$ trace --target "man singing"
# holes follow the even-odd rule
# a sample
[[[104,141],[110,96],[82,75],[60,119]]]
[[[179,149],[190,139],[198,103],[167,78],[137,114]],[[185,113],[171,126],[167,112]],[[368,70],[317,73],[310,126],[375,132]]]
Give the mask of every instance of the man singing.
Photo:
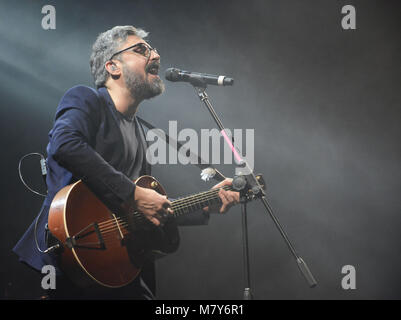
[[[47,147],[47,161],[48,171],[47,178],[48,193],[38,216],[14,248],[20,260],[39,272],[45,264],[56,266],[57,274],[56,289],[48,291],[51,298],[62,299],[155,299],[155,287],[154,262],[150,260],[144,265],[140,274],[128,285],[118,289],[100,288],[82,289],[75,285],[61,270],[57,262],[57,252],[43,253],[48,246],[46,239],[48,214],[50,205],[58,190],[81,179],[97,197],[109,208],[116,211],[128,203],[134,203],[137,210],[158,227],[164,214],[172,214],[169,200],[155,191],[135,185],[134,180],[143,175],[150,175],[150,166],[146,161],[146,142],[144,132],[135,115],[141,101],[161,94],[164,90],[164,85],[158,74],[160,63],[160,54],[145,41],[148,32],[131,26],[117,26],[99,35],[93,46],[90,62],[91,71],[97,89],[84,86],[76,86],[68,90],[62,98],[56,111],[54,126],[49,134],[49,143]],[[230,206],[239,201],[238,193],[221,189],[219,193],[222,203],[219,212],[225,212]],[[187,216],[187,220],[178,223],[185,224],[207,224],[209,216],[208,207],[204,210]],[[227,179],[214,187],[232,184]]]

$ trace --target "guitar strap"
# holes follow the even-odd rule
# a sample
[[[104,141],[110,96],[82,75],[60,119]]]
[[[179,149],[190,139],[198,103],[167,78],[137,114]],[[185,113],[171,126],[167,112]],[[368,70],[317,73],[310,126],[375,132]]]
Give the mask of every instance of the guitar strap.
[[[161,139],[169,145],[174,147],[179,153],[184,153],[188,158],[188,153],[191,160],[190,163],[195,165],[202,170],[201,177],[202,175],[202,179],[206,181],[212,178],[218,181],[223,181],[226,177],[222,174],[215,168],[209,164],[202,158],[197,154],[190,149],[186,148],[179,142],[172,138],[166,133],[160,134],[160,130],[148,122],[137,116],[138,121],[146,127],[151,130]]]

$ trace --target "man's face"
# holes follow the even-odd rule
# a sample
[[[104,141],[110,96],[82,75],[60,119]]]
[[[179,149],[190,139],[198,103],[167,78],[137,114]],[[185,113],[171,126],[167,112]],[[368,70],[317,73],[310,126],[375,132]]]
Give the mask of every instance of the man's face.
[[[149,58],[131,49],[120,54],[119,60],[121,60],[122,68],[122,75],[126,86],[135,100],[142,100],[151,98],[160,94],[164,91],[164,84],[158,75],[160,64],[160,56],[153,49],[150,53]],[[127,40],[124,45],[121,46],[119,50],[122,50],[138,43],[143,43],[148,44],[144,40],[136,36],[128,36]]]

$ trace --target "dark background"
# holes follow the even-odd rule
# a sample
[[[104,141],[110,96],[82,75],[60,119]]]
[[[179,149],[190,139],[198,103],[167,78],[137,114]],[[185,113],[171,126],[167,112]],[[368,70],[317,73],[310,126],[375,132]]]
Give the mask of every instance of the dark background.
[[[1,260],[0,297],[12,299],[32,299],[38,295],[40,282],[29,269],[18,262],[11,249],[38,213],[43,199],[26,190],[18,178],[17,166],[20,158],[28,152],[45,152],[48,132],[52,126],[55,108],[64,92],[75,84],[92,85],[88,62],[92,43],[98,34],[116,25],[132,24],[150,31],[150,43],[157,47],[162,57],[162,70],[172,66],[188,70],[233,76],[235,87],[225,88],[209,87],[208,94],[227,128],[255,128],[255,171],[263,173],[268,183],[268,195],[277,215],[301,256],[305,259],[319,283],[313,290],[308,287],[277,230],[259,202],[249,205],[250,254],[252,287],[256,299],[397,299],[401,298],[400,191],[400,104],[401,100],[400,51],[401,14],[399,1],[320,1],[148,1],[0,1],[1,174],[2,213],[0,246]],[[182,228],[182,244],[178,252],[157,262],[159,299],[241,299],[243,289],[242,242],[240,207],[235,207],[225,216],[213,216],[208,226]],[[189,85],[166,83],[166,92],[161,96],[143,103],[138,114],[162,129],[168,129],[168,120],[177,120],[179,128],[212,128],[216,126]],[[210,188],[213,184],[200,181],[197,167],[178,165],[154,167],[154,174],[164,185],[172,197]],[[23,172],[30,184],[44,191],[37,157],[24,161]],[[41,8],[48,3],[56,7],[56,30],[43,30]],[[341,9],[346,3],[356,7],[356,30],[343,30]],[[356,269],[356,290],[342,290],[341,284],[343,265],[353,265]],[[219,169],[229,177],[234,171],[233,165],[220,165]]]

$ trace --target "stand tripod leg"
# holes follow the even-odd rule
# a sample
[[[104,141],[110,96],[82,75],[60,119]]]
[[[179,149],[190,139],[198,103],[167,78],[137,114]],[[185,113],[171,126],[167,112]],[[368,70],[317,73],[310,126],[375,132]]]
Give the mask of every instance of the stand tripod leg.
[[[247,216],[246,200],[242,200],[244,201],[241,201],[242,221],[243,244],[243,250],[244,272],[244,279],[245,287],[243,295],[243,299],[246,300],[252,300],[253,298],[251,290],[250,278],[249,257],[248,237]]]

